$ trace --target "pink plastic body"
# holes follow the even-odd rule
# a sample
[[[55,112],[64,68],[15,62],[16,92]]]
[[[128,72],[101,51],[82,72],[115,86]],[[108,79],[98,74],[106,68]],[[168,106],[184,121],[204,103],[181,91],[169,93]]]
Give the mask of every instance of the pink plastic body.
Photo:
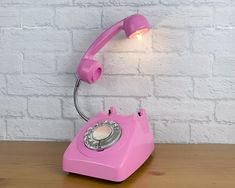
[[[63,159],[63,170],[67,172],[71,172],[84,175],[113,181],[118,182],[125,180],[127,178],[141,166],[151,154],[154,149],[154,144],[153,137],[149,129],[148,124],[147,117],[145,111],[141,110],[137,113],[133,115],[127,116],[118,115],[113,107],[111,108],[111,114],[107,114],[103,112],[92,118],[84,125],[68,147],[64,154]],[[119,140],[115,144],[108,148],[102,151],[97,151],[89,149],[84,145],[83,139],[84,135],[88,128],[92,127],[98,122],[107,120],[112,120],[118,123],[122,130],[122,134]]]
[[[134,38],[132,37],[135,32],[141,31],[141,33],[143,33],[149,30],[149,25],[145,17],[139,14],[135,14],[133,15],[128,17],[118,22],[106,30],[93,42],[84,55],[81,59],[76,72],[78,77],[82,80],[88,83],[93,83],[97,80],[98,80],[101,75],[103,69],[101,64],[93,59],[94,55],[114,36],[119,32],[119,31],[124,30],[128,38]]]

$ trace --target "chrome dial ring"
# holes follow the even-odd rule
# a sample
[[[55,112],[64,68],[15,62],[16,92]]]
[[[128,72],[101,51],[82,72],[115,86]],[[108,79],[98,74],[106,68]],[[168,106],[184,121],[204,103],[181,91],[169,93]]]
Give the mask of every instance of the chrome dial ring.
[[[92,127],[89,128],[86,132],[84,136],[84,143],[87,148],[98,151],[103,150],[111,146],[116,143],[119,139],[121,135],[121,128],[119,124],[113,121],[106,120],[106,121],[99,122]]]

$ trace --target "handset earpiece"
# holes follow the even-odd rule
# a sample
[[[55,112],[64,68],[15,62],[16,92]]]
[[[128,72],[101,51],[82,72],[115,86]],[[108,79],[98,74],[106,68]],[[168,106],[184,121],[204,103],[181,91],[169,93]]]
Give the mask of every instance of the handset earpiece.
[[[146,18],[142,15],[138,14],[134,14],[134,15],[128,17],[124,19],[123,28],[127,37],[131,39],[134,38],[141,39],[143,34],[149,31],[150,27],[148,22]]]

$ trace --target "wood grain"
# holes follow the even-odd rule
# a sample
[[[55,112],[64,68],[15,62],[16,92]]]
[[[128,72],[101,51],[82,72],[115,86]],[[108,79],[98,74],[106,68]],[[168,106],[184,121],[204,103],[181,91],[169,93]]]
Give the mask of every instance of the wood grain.
[[[74,174],[68,174],[63,172],[61,167],[62,155],[68,143],[54,142],[12,142],[2,141],[0,144],[0,188],[49,188],[105,188],[109,187],[134,188],[149,188],[153,187],[160,188],[187,188],[191,187],[199,188],[203,187],[208,188],[235,187],[235,145],[186,145],[160,144],[156,145],[155,151],[149,159],[138,171],[125,181],[121,183],[115,183]]]

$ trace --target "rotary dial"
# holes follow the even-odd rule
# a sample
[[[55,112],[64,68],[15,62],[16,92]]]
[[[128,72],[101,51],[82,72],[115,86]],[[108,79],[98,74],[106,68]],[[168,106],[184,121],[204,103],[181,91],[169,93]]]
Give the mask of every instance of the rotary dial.
[[[86,147],[90,149],[100,151],[98,150],[103,150],[111,146],[118,141],[121,135],[121,129],[118,123],[111,121],[105,120],[107,121],[99,122],[92,127],[89,128],[86,132],[84,138],[84,143]]]

